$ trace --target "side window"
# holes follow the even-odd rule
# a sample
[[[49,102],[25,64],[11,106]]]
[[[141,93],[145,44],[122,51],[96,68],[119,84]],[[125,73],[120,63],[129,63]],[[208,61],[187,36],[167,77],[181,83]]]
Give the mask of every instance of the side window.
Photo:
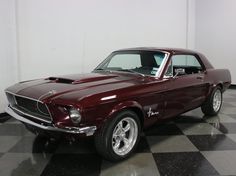
[[[175,75],[178,69],[184,70],[184,75],[189,74],[194,74],[199,73],[203,71],[203,69],[197,58],[193,55],[174,55],[173,57],[172,55],[171,61],[168,67],[167,71],[165,75],[167,76],[171,76]]]

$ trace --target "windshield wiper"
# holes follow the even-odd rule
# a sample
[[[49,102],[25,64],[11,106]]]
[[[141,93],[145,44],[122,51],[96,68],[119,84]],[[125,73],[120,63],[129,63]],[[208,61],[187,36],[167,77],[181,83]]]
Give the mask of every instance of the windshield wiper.
[[[133,73],[138,74],[144,77],[145,75],[136,71],[135,71],[131,69],[119,69],[121,70],[116,70],[119,71],[129,72]]]

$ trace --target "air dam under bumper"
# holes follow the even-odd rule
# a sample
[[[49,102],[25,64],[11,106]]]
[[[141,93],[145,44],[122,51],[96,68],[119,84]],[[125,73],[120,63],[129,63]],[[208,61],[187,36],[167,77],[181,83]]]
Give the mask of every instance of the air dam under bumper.
[[[7,113],[16,119],[27,124],[40,128],[44,130],[55,131],[68,133],[77,134],[86,134],[86,136],[90,136],[93,135],[96,130],[96,126],[84,127],[83,128],[73,127],[60,128],[53,126],[47,126],[36,123],[29,120],[19,115],[12,110],[11,107],[8,106],[5,110]]]

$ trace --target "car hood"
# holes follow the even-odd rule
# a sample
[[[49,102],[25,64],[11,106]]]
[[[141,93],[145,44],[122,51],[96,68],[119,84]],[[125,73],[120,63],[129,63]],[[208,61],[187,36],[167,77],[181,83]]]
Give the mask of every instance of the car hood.
[[[78,101],[84,98],[92,95],[111,91],[128,87],[140,84],[140,75],[133,74],[129,73],[121,73],[97,72],[99,73],[78,74],[61,76],[55,77],[51,77],[44,79],[40,79],[31,81],[21,82],[10,87],[5,91],[10,92],[19,95],[32,98],[32,99],[39,100],[45,102],[51,101],[57,99],[64,101]]]

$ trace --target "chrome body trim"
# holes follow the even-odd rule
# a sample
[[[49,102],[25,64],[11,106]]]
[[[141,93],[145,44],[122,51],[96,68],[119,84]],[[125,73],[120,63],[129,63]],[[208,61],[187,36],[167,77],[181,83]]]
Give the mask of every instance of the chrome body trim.
[[[41,124],[36,123],[21,116],[14,112],[11,107],[8,106],[5,110],[7,113],[16,119],[27,124],[37,127],[44,130],[54,131],[67,133],[76,134],[86,134],[86,136],[90,136],[93,135],[97,128],[96,126],[91,126],[79,128],[77,127],[70,127],[60,128],[53,126],[55,125],[49,126],[48,126]]]
[[[161,51],[166,54],[165,55],[165,56],[156,74],[154,77],[156,77],[160,78],[161,75],[164,69],[166,64],[167,64],[170,54],[171,53],[167,52]]]

